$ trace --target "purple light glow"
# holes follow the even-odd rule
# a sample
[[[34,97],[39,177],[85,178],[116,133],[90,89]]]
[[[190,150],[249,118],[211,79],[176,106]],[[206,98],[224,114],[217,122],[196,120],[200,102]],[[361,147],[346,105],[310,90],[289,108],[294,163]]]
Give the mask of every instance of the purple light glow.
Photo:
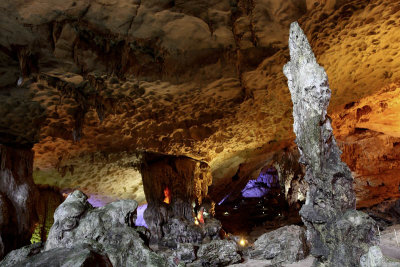
[[[94,194],[90,194],[88,200],[89,203],[94,207],[102,207],[114,201],[116,201],[116,198],[111,197],[107,196],[100,195]]]
[[[218,204],[219,205],[220,205],[229,197],[231,193],[230,193],[224,197]]]
[[[135,224],[137,226],[143,226],[147,228],[148,228],[143,216],[143,214],[147,207],[147,204],[143,204],[143,205],[138,206],[137,211],[137,218]]]
[[[279,187],[279,179],[276,173],[275,169],[267,169],[266,171],[262,171],[257,179],[253,180],[250,180],[242,191],[242,196],[246,198],[260,198],[266,195],[267,195],[271,188],[275,188]]]

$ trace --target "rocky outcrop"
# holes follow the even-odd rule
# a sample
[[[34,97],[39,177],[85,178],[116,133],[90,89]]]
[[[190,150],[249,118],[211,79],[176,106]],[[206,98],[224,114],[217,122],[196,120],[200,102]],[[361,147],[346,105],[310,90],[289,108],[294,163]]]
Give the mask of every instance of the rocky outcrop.
[[[28,266],[32,267],[49,266],[72,267],[81,267],[98,266],[111,267],[113,266],[107,256],[103,255],[88,245],[83,244],[69,248],[57,248],[40,253],[34,251],[36,244],[11,252],[0,264],[5,267],[19,267]]]
[[[16,148],[0,144],[0,259],[7,253],[12,250],[28,244],[30,240],[37,217],[36,212],[37,190],[33,182],[32,176],[33,162],[33,153],[31,148]]]
[[[355,193],[353,187],[353,178],[349,169],[346,164],[342,162],[340,156],[341,152],[336,144],[327,110],[331,95],[326,74],[324,70],[317,62],[306,37],[297,22],[291,24],[289,40],[290,60],[284,67],[284,73],[288,79],[288,84],[293,103],[294,131],[296,135],[296,141],[300,154],[300,162],[305,165],[306,169],[305,179],[309,186],[305,203],[300,212],[307,229],[307,237],[311,243],[312,247],[311,253],[316,257],[319,265],[324,266],[349,266],[358,265],[360,258],[376,240],[375,231],[375,223],[368,215],[355,211]]]
[[[134,213],[137,207],[137,203],[132,200],[123,200],[111,203],[103,207],[94,209],[87,201],[87,196],[79,191],[73,191],[67,198],[57,209],[54,215],[54,224],[51,229],[44,249],[47,253],[54,249],[58,249],[65,248],[72,249],[82,244],[91,246],[94,250],[107,256],[113,266],[139,266],[146,265],[163,266],[164,260],[159,256],[146,247],[138,232],[129,226],[134,224]]]
[[[241,260],[241,256],[238,253],[238,249],[237,245],[234,241],[224,240],[215,240],[211,242],[203,245],[199,249],[197,253],[199,259],[195,262],[200,262],[202,266],[216,266],[233,264],[238,262]]]
[[[252,259],[263,260],[272,260],[272,264],[281,263],[292,263],[303,259],[308,256],[309,249],[306,240],[305,229],[299,226],[292,225],[279,228],[279,229],[264,234],[257,239],[254,244],[254,248],[250,252],[250,256]]]
[[[0,266],[9,267],[13,266],[19,263],[20,262],[24,261],[29,257],[37,254],[40,253],[43,248],[43,244],[42,242],[38,242],[12,251],[6,255],[2,261],[0,261]]]
[[[382,266],[389,267],[400,267],[400,261],[391,259],[388,258],[383,255],[381,249],[377,246],[373,246],[369,248],[368,253],[365,254],[361,257],[360,262],[360,266],[363,267],[384,267]]]

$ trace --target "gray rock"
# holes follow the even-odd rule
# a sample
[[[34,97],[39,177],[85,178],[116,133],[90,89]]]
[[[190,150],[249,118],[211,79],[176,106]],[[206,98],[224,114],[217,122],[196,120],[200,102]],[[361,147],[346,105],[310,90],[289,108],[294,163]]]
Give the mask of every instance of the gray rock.
[[[199,249],[197,253],[198,260],[195,262],[200,262],[204,266],[212,266],[227,265],[236,263],[240,261],[242,257],[238,253],[238,248],[237,244],[233,241],[225,240],[214,240],[209,243],[202,245]]]
[[[85,245],[79,245],[72,248],[58,248],[54,249],[41,253],[37,254],[15,264],[7,265],[3,266],[24,267],[37,267],[48,266],[71,267],[81,267],[98,266],[111,267],[113,266],[107,256],[101,254],[97,252],[90,247]]]
[[[250,253],[250,257],[253,259],[263,260],[264,259],[268,260],[272,260],[272,263],[292,263],[304,259],[308,254],[308,249],[306,241],[305,230],[299,226],[292,225],[282,227],[274,231],[266,233],[261,236],[256,240],[254,244],[254,249]]]
[[[387,258],[383,255],[381,249],[377,246],[373,246],[369,248],[368,253],[364,254],[360,259],[360,266],[363,267],[400,267],[400,262],[398,261]]]
[[[179,260],[179,262],[188,263],[193,262],[196,258],[194,247],[192,244],[188,243],[180,243],[177,245],[177,249],[173,254],[173,256]]]
[[[16,250],[14,250],[9,253],[4,257],[3,261],[0,262],[0,266],[5,267],[10,267],[22,261],[23,261],[29,257],[35,255],[39,253],[43,247],[43,243],[39,242],[40,243],[35,243],[21,248]]]
[[[195,225],[193,221],[189,221],[185,219],[181,218],[170,218],[162,227],[164,235],[160,242],[164,246],[176,249],[178,243],[188,243],[199,244],[213,240],[219,239],[219,233],[222,227],[221,222],[213,218],[206,219],[204,224],[200,225]]]
[[[111,203],[101,208],[94,208],[87,202],[87,198],[81,191],[75,191],[58,207],[54,215],[54,224],[51,229],[45,247],[46,251],[56,248],[72,248],[81,244],[87,244],[98,252],[106,254],[114,266],[165,266],[166,264],[163,258],[159,256],[146,247],[143,240],[137,232],[133,228],[129,226],[133,223],[134,213],[137,207],[136,201],[132,200],[123,200]]]
[[[330,266],[355,266],[359,264],[360,257],[367,252],[369,247],[377,242],[375,222],[364,214],[355,211],[355,193],[353,187],[353,178],[347,165],[340,160],[341,152],[336,144],[327,110],[331,95],[331,91],[328,84],[328,79],[324,69],[318,64],[306,37],[297,22],[293,22],[290,28],[289,47],[291,60],[284,67],[284,73],[288,79],[288,84],[293,104],[293,112],[294,122],[293,126],[300,155],[299,162],[305,165],[306,169],[305,179],[309,186],[305,204],[301,209],[300,214],[307,228],[307,238],[311,243],[312,247],[311,254],[317,258],[318,264]],[[339,230],[340,234],[335,234],[335,230]],[[366,223],[360,226],[359,222]]]

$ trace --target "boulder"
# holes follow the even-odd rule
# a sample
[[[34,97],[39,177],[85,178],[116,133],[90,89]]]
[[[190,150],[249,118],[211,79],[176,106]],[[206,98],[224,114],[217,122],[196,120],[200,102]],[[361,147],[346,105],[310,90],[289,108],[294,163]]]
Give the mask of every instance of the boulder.
[[[194,261],[196,258],[194,247],[192,244],[188,243],[180,243],[177,245],[177,249],[173,254],[173,256],[179,260],[179,262],[189,263]]]
[[[13,266],[18,263],[23,261],[29,257],[37,254],[40,253],[41,249],[43,249],[43,243],[39,242],[38,242],[21,248],[16,250],[14,250],[9,253],[4,257],[3,261],[0,262],[0,266],[5,267],[9,267]]]
[[[17,256],[23,256],[29,250],[28,248],[17,250],[14,254],[13,252],[8,255],[1,264],[1,266],[26,267],[57,266],[64,267],[85,267],[96,266],[111,267],[113,266],[107,256],[101,254],[89,246],[85,245],[79,245],[72,248],[57,248],[25,258],[21,261]]]
[[[107,256],[111,262],[113,266],[165,266],[165,260],[153,252],[147,247],[137,231],[130,226],[134,224],[134,213],[138,205],[136,201],[132,200],[120,200],[99,208],[93,208],[87,201],[87,196],[79,191],[73,191],[67,198],[57,209],[54,215],[55,222],[50,231],[45,247],[45,251],[49,251],[56,248],[73,248],[79,245],[84,244]]]
[[[392,260],[388,258],[383,255],[381,249],[377,246],[373,246],[369,248],[368,253],[364,254],[360,259],[360,266],[363,267],[400,267],[400,261],[396,260]]]
[[[307,256],[309,250],[306,241],[305,229],[299,226],[291,225],[289,226],[285,226],[271,232],[266,233],[261,236],[255,241],[254,245],[254,249],[250,252],[250,256],[252,259],[263,260],[272,260],[273,263],[292,263],[303,259]]]
[[[241,256],[238,253],[238,248],[237,244],[233,241],[225,240],[215,240],[203,245],[201,245],[197,253],[198,260],[195,262],[200,262],[204,266],[216,266],[233,264],[238,262],[241,260]]]

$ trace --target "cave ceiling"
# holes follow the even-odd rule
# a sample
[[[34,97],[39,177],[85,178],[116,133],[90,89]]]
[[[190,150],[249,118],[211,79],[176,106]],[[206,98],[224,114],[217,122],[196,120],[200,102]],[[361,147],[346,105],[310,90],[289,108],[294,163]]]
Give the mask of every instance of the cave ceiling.
[[[400,168],[400,97],[400,62],[398,54],[400,42],[400,1],[322,0],[318,1],[246,0],[176,1],[164,0],[64,0],[44,1],[2,0],[0,6],[0,142],[12,145],[32,145],[35,153],[34,178],[36,183],[56,185],[62,188],[80,188],[89,193],[121,197],[134,197],[140,202],[145,202],[140,172],[133,167],[137,161],[137,151],[148,151],[187,156],[208,163],[211,168],[215,185],[225,185],[237,171],[239,165],[249,165],[247,175],[262,168],[275,152],[294,144],[292,104],[282,68],[289,58],[287,43],[290,22],[298,20],[308,37],[318,61],[326,70],[332,92],[330,111],[339,145],[344,152],[343,157],[355,176],[359,199],[371,191],[375,202],[382,200],[382,193],[396,197],[396,174]]]

